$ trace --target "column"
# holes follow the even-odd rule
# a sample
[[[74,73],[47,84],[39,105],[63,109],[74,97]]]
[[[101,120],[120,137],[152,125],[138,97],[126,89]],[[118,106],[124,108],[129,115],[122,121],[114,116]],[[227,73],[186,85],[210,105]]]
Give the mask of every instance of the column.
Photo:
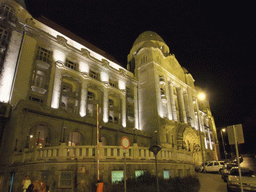
[[[194,110],[194,106],[192,98],[191,88],[189,88],[187,89],[188,95],[188,104],[190,107],[190,112],[189,110],[190,116],[192,119],[191,123],[191,127],[195,127],[196,123],[195,114]]]
[[[187,123],[186,114],[184,103],[183,92],[183,88],[180,88],[176,91],[178,91],[178,97],[180,112],[181,113],[180,116],[181,116],[180,118],[181,122]]]
[[[184,91],[184,99],[185,113],[187,118],[186,119],[188,124],[191,126],[191,121],[192,119],[190,115],[190,107],[188,101],[188,95],[187,91]]]
[[[167,105],[168,119],[170,120],[174,119],[173,118],[172,112],[170,98],[171,100],[170,96],[169,83],[168,81],[167,86],[165,86],[166,88],[166,93],[167,101]]]
[[[137,86],[134,86],[134,110],[135,114],[134,112],[135,122],[135,128],[140,129],[139,126],[139,116],[138,109],[139,111],[138,105],[138,101],[139,103],[137,95],[138,95],[138,93]]]
[[[81,95],[80,110],[80,116],[82,117],[86,116],[87,96],[87,90],[88,82],[86,81],[82,81]]]
[[[108,112],[109,108],[108,99],[109,101],[108,94],[108,88],[105,88],[104,86],[103,101],[103,120],[105,123],[108,122]]]
[[[55,73],[54,84],[53,90],[52,99],[51,107],[57,109],[59,108],[59,103],[61,91],[62,76],[61,69],[59,69],[58,63],[56,69]]]
[[[125,127],[126,127],[126,101],[125,92],[121,95],[122,101],[122,126]]]
[[[169,90],[170,94],[169,94],[171,110],[172,116],[172,120],[177,121],[177,116],[176,107],[175,103],[173,90],[174,86],[172,82],[169,82],[169,88],[170,86]]]

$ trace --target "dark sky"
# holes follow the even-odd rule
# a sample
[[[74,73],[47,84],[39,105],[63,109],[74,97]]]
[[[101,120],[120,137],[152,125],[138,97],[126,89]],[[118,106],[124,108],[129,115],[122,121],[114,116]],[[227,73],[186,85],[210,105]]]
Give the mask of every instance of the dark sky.
[[[70,1],[36,0],[26,0],[27,10],[35,17],[42,15],[72,32],[116,58],[122,66],[126,68],[126,60],[133,43],[142,32],[150,30],[155,32],[160,35],[169,47],[171,53],[175,55],[181,66],[185,67],[192,75],[195,80],[195,84],[202,87],[206,91],[207,95],[210,100],[212,112],[218,128],[224,126],[242,123],[245,128],[252,130],[256,129],[255,122],[256,109],[255,94],[255,60],[253,56],[255,55],[255,17],[254,2],[228,1],[210,1],[194,0],[190,2],[186,0],[170,1],[154,1],[104,0],[74,0]]]

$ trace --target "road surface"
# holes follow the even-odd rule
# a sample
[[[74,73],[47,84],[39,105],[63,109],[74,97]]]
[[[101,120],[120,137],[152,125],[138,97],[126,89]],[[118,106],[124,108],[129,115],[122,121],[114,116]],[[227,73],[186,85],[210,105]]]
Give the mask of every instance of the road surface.
[[[226,182],[223,181],[220,174],[218,173],[196,173],[199,179],[201,187],[199,192],[227,192],[227,186]]]

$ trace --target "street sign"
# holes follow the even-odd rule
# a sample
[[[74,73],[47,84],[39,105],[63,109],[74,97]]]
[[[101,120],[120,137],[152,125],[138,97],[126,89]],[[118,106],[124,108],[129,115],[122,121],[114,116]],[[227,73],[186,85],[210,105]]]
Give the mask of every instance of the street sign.
[[[121,140],[121,144],[124,149],[128,149],[130,145],[130,141],[129,141],[128,137],[123,137]]]
[[[244,138],[243,133],[242,124],[238,124],[236,125],[228,126],[227,129],[228,138],[229,142],[230,145],[234,145],[237,142],[239,144],[245,143],[244,142]],[[234,130],[236,133],[236,142],[235,141]]]

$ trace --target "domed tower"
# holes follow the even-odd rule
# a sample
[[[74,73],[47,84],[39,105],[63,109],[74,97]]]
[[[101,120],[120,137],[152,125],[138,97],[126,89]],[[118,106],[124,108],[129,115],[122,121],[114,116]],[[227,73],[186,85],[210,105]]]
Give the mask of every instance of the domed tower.
[[[194,84],[194,80],[187,70],[181,67],[174,55],[169,53],[169,48],[161,37],[157,33],[150,31],[146,31],[140,35],[135,41],[128,57],[128,70],[133,72],[138,82],[138,96],[139,126],[141,130],[152,133],[157,132],[157,139],[159,144],[168,143],[172,145],[177,135],[178,124],[182,124],[191,127],[195,127],[195,116],[192,98]]]

